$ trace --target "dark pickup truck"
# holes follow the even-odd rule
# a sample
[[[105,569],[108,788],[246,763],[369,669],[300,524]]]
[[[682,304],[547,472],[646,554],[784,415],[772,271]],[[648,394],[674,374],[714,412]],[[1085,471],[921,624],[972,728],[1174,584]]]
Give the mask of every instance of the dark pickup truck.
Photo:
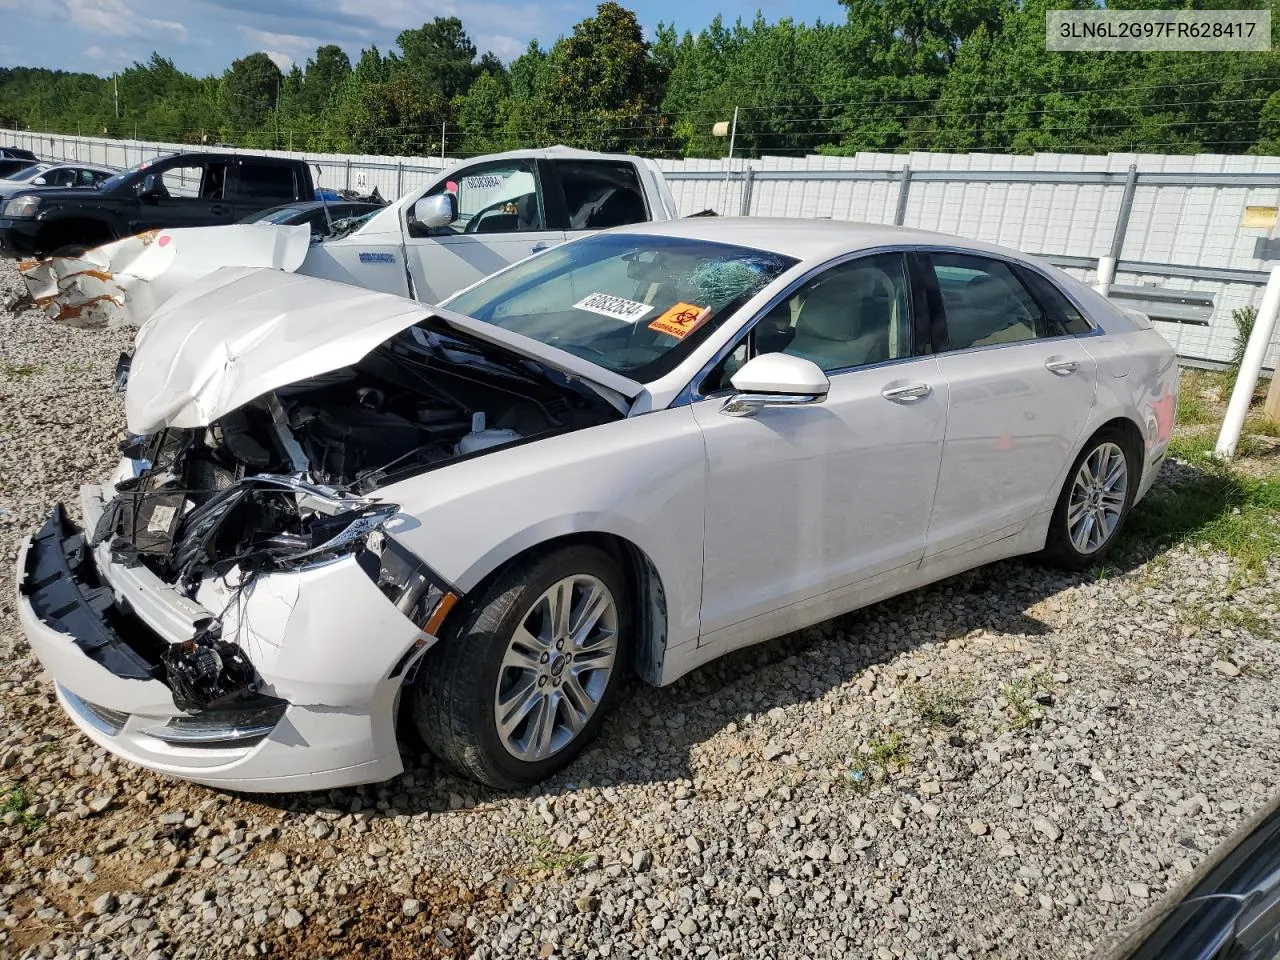
[[[188,153],[157,157],[101,183],[95,190],[43,190],[13,196],[0,207],[0,254],[11,257],[78,254],[85,249],[152,229],[232,224],[253,213],[288,202],[313,199],[314,189],[309,166],[301,160],[243,155]]]

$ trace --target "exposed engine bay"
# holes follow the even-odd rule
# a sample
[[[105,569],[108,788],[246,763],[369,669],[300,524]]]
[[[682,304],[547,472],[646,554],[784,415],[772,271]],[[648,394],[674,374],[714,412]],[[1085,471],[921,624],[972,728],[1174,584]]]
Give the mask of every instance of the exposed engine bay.
[[[353,365],[272,391],[201,429],[166,430],[148,438],[131,438],[121,451],[134,465],[136,475],[119,483],[94,536],[94,544],[110,541],[116,558],[144,564],[191,597],[205,576],[251,576],[266,571],[296,568],[365,548],[368,535],[396,513],[397,507],[374,494],[382,488],[440,466],[526,440],[600,424],[622,415],[591,387],[537,363],[457,333],[440,321],[428,320],[394,336]]]

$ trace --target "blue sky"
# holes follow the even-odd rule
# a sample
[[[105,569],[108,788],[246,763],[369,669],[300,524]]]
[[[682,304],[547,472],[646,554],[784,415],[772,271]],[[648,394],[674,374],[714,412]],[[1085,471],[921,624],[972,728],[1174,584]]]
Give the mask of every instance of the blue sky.
[[[574,23],[594,13],[595,0],[473,0],[464,4],[455,0],[0,0],[0,66],[41,66],[108,74],[157,50],[181,68],[197,74],[219,73],[234,59],[254,50],[266,50],[281,66],[301,62],[320,44],[337,43],[346,49],[354,61],[360,49],[373,43],[386,52],[399,31],[439,16],[459,15],[480,51],[491,50],[507,61],[520,53],[531,38],[546,43],[569,31]],[[647,0],[643,3],[622,1],[636,11],[649,35],[659,21],[674,22],[681,30],[702,28],[718,13],[728,21],[752,18],[758,8],[771,20],[787,15],[803,20],[844,20],[837,0]]]

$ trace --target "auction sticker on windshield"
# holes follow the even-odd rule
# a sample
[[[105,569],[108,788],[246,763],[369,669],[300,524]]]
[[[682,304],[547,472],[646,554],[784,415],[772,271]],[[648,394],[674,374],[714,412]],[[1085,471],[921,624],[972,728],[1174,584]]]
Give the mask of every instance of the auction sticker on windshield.
[[[609,317],[620,321],[634,323],[639,321],[654,309],[650,305],[603,293],[594,293],[574,304],[574,308]]]
[[[709,317],[712,310],[708,308],[682,302],[674,305],[648,325],[649,329],[672,336],[679,340],[683,339],[695,330]]]

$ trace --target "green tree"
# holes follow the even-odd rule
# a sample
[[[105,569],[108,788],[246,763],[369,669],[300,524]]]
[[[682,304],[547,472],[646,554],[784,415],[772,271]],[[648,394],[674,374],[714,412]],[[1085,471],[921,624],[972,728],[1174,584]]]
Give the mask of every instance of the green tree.
[[[595,15],[575,25],[572,35],[556,45],[545,93],[549,122],[569,142],[592,149],[649,151],[664,150],[669,144],[669,126],[658,114],[666,75],[662,65],[652,57],[635,14],[611,1],[600,4]]]
[[[398,69],[408,73],[425,88],[448,100],[465,93],[481,70],[475,62],[477,50],[457,17],[437,17],[419,28],[402,31],[396,38],[402,54],[398,61]]]
[[[321,114],[330,106],[331,102],[352,74],[352,66],[346,53],[338,45],[329,44],[317,48],[314,56],[307,61],[300,107],[302,111],[312,114]]]
[[[219,91],[219,100],[224,130],[228,136],[239,137],[263,125],[268,115],[273,109],[283,81],[281,71],[266,53],[258,52],[236,60],[223,75]]]

